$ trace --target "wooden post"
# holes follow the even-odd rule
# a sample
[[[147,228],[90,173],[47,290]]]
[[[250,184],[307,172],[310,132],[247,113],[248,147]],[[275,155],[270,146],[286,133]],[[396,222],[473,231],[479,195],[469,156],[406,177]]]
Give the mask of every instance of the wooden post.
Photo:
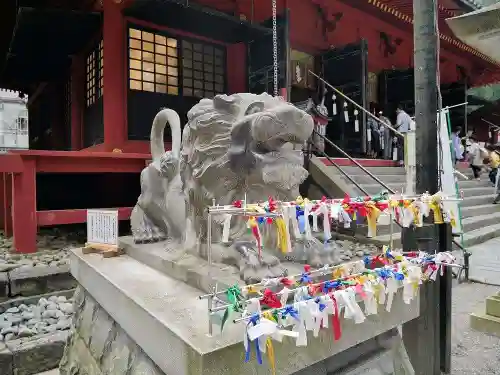
[[[438,165],[437,116],[438,104],[437,91],[438,51],[436,23],[437,11],[437,0],[413,0],[414,24],[414,58],[415,94],[416,148],[416,194],[428,192],[432,195],[438,191]],[[421,288],[420,297],[420,317],[403,325],[403,339],[416,375],[441,375],[440,350],[440,278],[435,282],[427,283]],[[415,239],[419,249],[432,253],[436,252],[438,245],[438,226],[430,222],[426,222],[423,227],[415,231]]]
[[[36,161],[32,159],[23,160],[24,167],[22,173],[15,173],[13,179],[13,205],[12,209],[13,225],[14,246],[17,252],[24,253],[33,253],[37,251],[37,243],[36,200]]]

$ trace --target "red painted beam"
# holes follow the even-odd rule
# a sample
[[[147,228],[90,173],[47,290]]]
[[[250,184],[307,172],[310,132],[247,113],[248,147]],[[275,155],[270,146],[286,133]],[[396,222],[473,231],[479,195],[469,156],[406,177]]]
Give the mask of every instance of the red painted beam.
[[[55,210],[37,211],[36,213],[37,219],[38,227],[68,224],[85,223],[87,219],[87,209],[75,209],[73,210]],[[119,220],[128,220],[134,207],[121,207],[117,208],[118,212],[118,216]]]
[[[139,173],[144,168],[145,160],[152,158],[147,154],[120,153],[104,152],[64,151],[58,151],[31,150],[27,151],[16,151],[8,155],[14,155],[9,160],[9,166],[6,171],[11,172],[22,172],[22,163],[32,159],[35,163],[37,172],[55,173]],[[4,167],[3,159],[4,155],[0,155],[0,172],[2,172]],[[13,162],[18,159],[21,164],[21,169]]]
[[[23,170],[23,162],[22,158],[18,155],[9,153],[5,154],[0,154],[0,173],[21,173]]]

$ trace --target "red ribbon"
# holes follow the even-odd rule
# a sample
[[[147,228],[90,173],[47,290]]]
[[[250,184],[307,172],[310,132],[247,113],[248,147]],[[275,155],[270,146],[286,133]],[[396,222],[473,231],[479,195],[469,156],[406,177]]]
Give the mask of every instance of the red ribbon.
[[[285,277],[280,280],[280,281],[283,285],[288,286],[286,287],[294,285],[294,281],[291,280]]]
[[[240,200],[235,201],[233,202],[233,206],[237,208],[242,208],[242,201]]]
[[[330,294],[330,298],[332,299],[334,307],[334,314],[331,316],[334,339],[336,341],[340,340],[342,334],[341,332],[341,328],[339,315],[338,306],[335,296],[331,292]]]
[[[283,306],[275,293],[268,289],[266,289],[263,294],[263,296],[260,301],[262,305],[263,304],[269,307],[270,308],[279,308]]]

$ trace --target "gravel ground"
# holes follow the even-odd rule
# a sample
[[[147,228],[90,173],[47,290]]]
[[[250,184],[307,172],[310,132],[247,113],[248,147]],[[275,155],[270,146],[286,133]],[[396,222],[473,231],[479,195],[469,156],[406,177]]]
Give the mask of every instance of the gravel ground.
[[[24,268],[62,265],[68,263],[69,249],[82,246],[84,242],[82,233],[70,234],[62,232],[57,229],[48,229],[40,232],[37,238],[38,252],[31,254],[22,254],[14,253],[14,249],[12,243],[12,238],[5,238],[0,230],[0,272],[19,267]]]
[[[473,283],[469,284],[465,284],[455,285],[453,289],[452,326],[452,375],[491,375],[500,374],[500,338],[475,331],[470,328],[470,321],[469,314],[473,312],[484,312],[486,298],[499,292],[499,287]]]
[[[18,306],[9,308],[5,311],[0,311],[0,342],[26,337],[36,336],[35,335],[70,329],[72,321],[73,310],[72,299],[68,299],[62,296],[52,296],[48,298],[40,298],[36,304],[22,304]]]

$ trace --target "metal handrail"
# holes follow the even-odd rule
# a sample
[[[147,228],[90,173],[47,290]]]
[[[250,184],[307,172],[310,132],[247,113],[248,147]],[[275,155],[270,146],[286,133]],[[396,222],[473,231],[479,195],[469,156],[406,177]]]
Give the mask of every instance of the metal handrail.
[[[363,194],[368,195],[369,195],[367,191],[361,187],[358,183],[343,170],[342,170],[340,166],[334,162],[332,158],[329,156],[323,151],[318,148],[314,143],[309,141],[309,145],[313,146],[317,152],[321,154],[321,156],[326,158],[331,164],[331,165],[335,166],[340,173],[345,177],[360,190]]]
[[[369,176],[372,178],[388,191],[390,194],[394,194],[396,192],[378,178],[375,175],[365,168],[348,154],[337,145],[323,135],[319,133],[315,130],[312,132],[317,135],[340,152]],[[333,165],[351,182],[365,195],[370,195],[362,187],[349,176],[348,176],[346,172],[341,169],[339,165],[334,162],[325,152],[320,150],[313,144],[314,147]],[[465,251],[464,247],[453,238],[453,243],[461,250]],[[397,224],[401,228],[403,228],[401,224],[397,220],[393,219],[393,222]]]
[[[378,183],[387,190],[387,191],[392,194],[396,192],[392,190],[392,189],[372,173],[364,167],[353,158],[337,145],[323,135],[319,133],[316,130],[312,130],[314,134],[319,136],[320,137],[326,142],[333,147],[347,158],[367,174]]]

